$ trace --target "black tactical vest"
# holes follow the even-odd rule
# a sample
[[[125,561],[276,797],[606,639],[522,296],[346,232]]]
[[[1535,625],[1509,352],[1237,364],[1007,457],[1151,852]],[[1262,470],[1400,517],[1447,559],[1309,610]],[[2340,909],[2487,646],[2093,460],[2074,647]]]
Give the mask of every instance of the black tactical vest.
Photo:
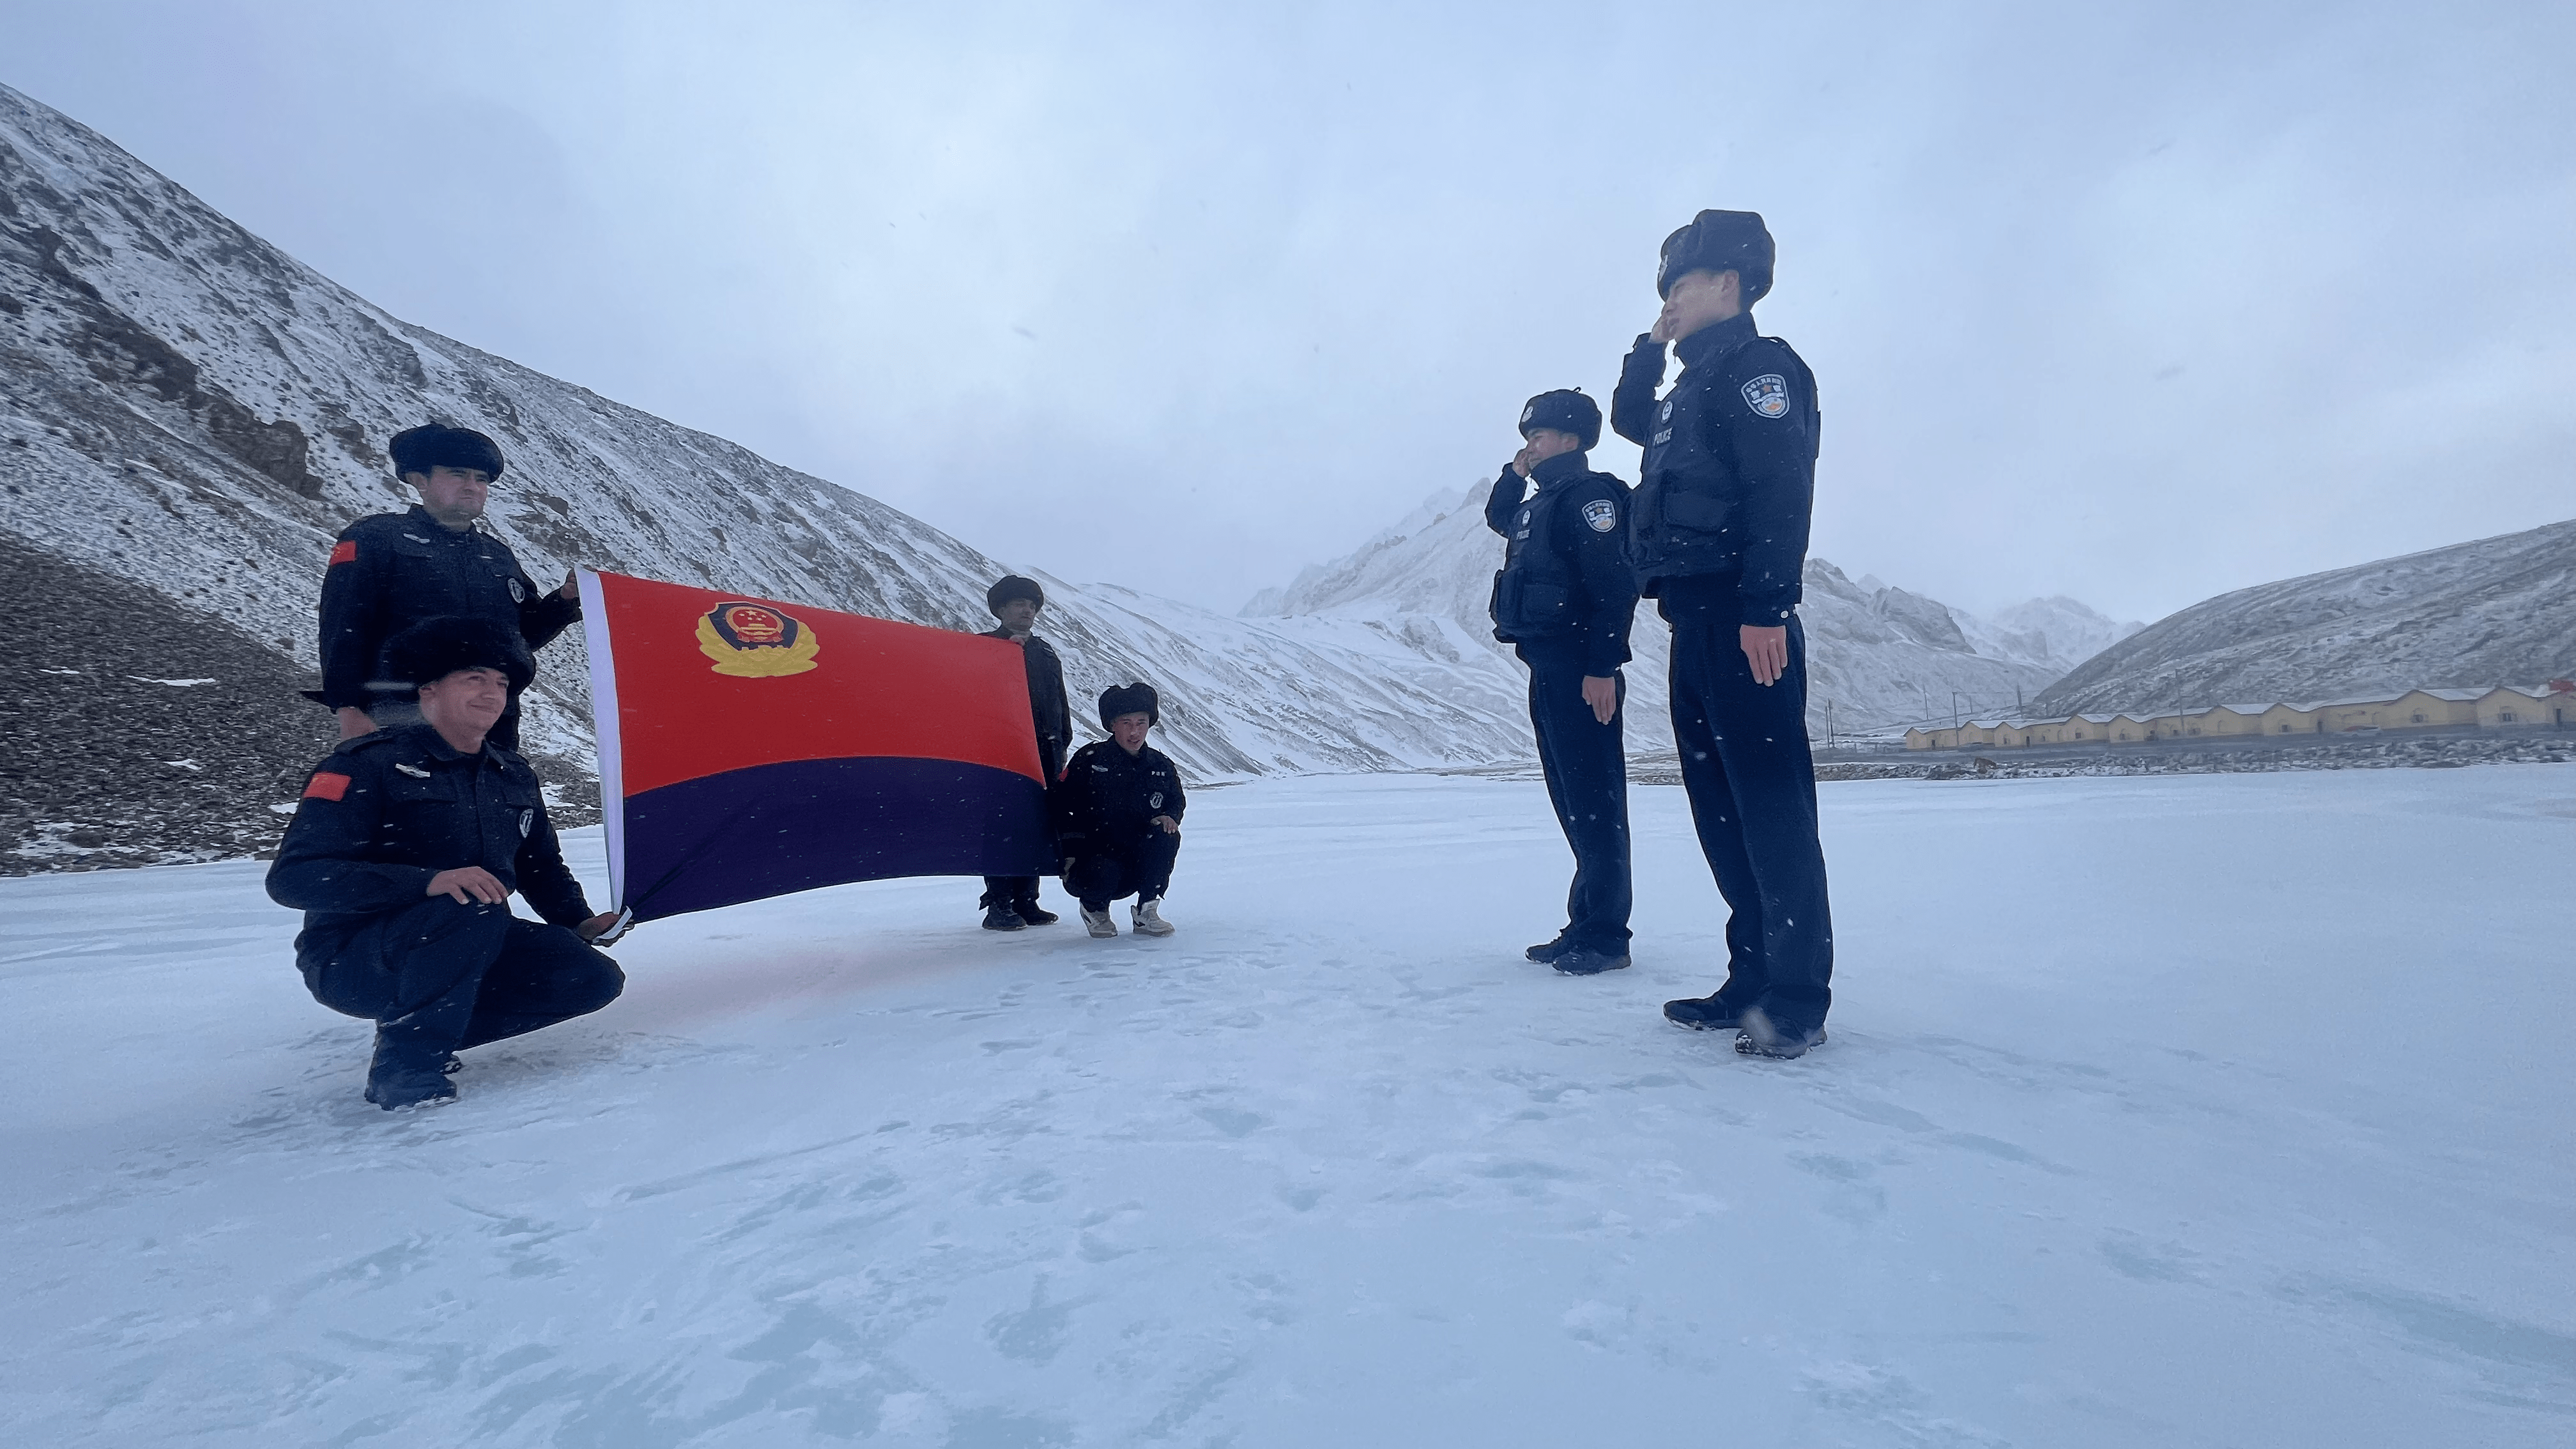
[[[1559,539],[1567,511],[1564,505],[1573,489],[1595,474],[1580,471],[1543,487],[1516,511],[1507,543],[1505,565],[1497,574],[1489,607],[1497,639],[1508,642],[1573,634],[1585,621],[1579,615],[1578,575]]]
[[[1721,573],[1739,568],[1736,514],[1745,484],[1737,475],[1729,431],[1758,424],[1742,415],[1744,403],[1735,396],[1747,382],[1739,373],[1794,370],[1794,395],[1802,399],[1804,429],[1810,444],[1805,464],[1811,476],[1821,433],[1813,374],[1787,345],[1749,332],[1736,346],[1689,369],[1657,407],[1644,450],[1632,522],[1632,556],[1642,579]]]

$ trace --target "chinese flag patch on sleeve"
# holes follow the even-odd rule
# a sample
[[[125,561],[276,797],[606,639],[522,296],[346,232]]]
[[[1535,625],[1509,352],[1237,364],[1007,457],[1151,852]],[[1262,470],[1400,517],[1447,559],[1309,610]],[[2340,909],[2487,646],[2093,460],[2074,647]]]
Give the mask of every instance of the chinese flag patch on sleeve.
[[[336,544],[329,557],[329,567],[356,561],[358,555],[356,541],[343,539]]]
[[[351,782],[351,776],[341,773],[324,771],[316,773],[310,780],[303,794],[303,798],[317,798],[335,801],[342,800]]]

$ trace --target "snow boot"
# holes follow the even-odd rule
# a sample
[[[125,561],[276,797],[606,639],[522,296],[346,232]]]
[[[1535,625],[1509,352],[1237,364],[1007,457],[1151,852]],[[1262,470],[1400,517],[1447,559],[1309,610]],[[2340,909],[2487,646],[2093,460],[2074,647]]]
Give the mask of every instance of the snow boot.
[[[1557,937],[1548,942],[1530,946],[1524,950],[1525,959],[1536,964],[1551,964],[1574,947],[1561,932]]]
[[[1557,972],[1568,975],[1587,976],[1627,968],[1631,963],[1630,956],[1623,951],[1617,954],[1584,946],[1576,946],[1565,951],[1549,963]]]
[[[1138,901],[1131,909],[1131,919],[1134,931],[1140,935],[1155,937],[1166,937],[1174,934],[1176,928],[1159,915],[1159,900]]]
[[[1785,1060],[1797,1059],[1827,1039],[1823,1026],[1801,1031],[1782,1027],[1758,1006],[1745,1008],[1741,1016],[1741,1028],[1734,1044],[1737,1054]]]
[[[387,1039],[380,1029],[363,1099],[387,1111],[454,1100],[458,1092],[448,1077],[447,1063],[456,1060],[448,1051],[425,1052]]]
[[[1113,918],[1106,906],[1096,911],[1087,906],[1082,906],[1079,913],[1090,936],[1096,939],[1114,938],[1119,934]]]
[[[1681,999],[1666,1002],[1661,1010],[1669,1022],[1695,1030],[1734,1029],[1741,1027],[1741,1013],[1738,1007],[1721,1001],[1715,994],[1708,997]]]
[[[1025,925],[1033,927],[1055,924],[1061,919],[1059,915],[1045,909],[1034,900],[1028,900],[1016,904],[1012,909]]]
[[[988,908],[981,924],[983,929],[992,931],[1011,932],[1025,929],[1027,923],[1011,906],[997,904]]]

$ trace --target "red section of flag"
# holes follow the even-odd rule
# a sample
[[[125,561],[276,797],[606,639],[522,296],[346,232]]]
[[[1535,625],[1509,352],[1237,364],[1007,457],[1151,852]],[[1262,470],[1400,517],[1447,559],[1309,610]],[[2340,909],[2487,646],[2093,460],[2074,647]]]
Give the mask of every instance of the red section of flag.
[[[354,540],[342,540],[336,544],[329,557],[329,566],[353,562],[358,558],[357,546]]]
[[[334,772],[320,772],[312,776],[301,798],[316,798],[334,801],[342,800],[351,782],[351,775]]]
[[[663,786],[762,765],[853,757],[905,757],[990,766],[1042,781],[1020,648],[1006,641],[762,599],[603,573],[599,580],[613,653],[623,797],[629,800]],[[758,665],[807,659],[812,667],[750,678],[717,670],[729,660]],[[798,631],[790,643],[776,643],[760,610],[794,621]],[[708,621],[721,605],[757,605],[722,616],[730,638]]]

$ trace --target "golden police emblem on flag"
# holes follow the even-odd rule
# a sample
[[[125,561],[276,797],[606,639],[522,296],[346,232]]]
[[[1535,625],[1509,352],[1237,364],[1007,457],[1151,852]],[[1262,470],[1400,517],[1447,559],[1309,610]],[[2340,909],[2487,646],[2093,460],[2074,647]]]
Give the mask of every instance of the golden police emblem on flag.
[[[765,604],[733,601],[721,603],[697,620],[696,633],[701,651],[713,661],[713,673],[742,678],[765,678],[791,676],[815,669],[820,641],[809,626],[780,609]]]

